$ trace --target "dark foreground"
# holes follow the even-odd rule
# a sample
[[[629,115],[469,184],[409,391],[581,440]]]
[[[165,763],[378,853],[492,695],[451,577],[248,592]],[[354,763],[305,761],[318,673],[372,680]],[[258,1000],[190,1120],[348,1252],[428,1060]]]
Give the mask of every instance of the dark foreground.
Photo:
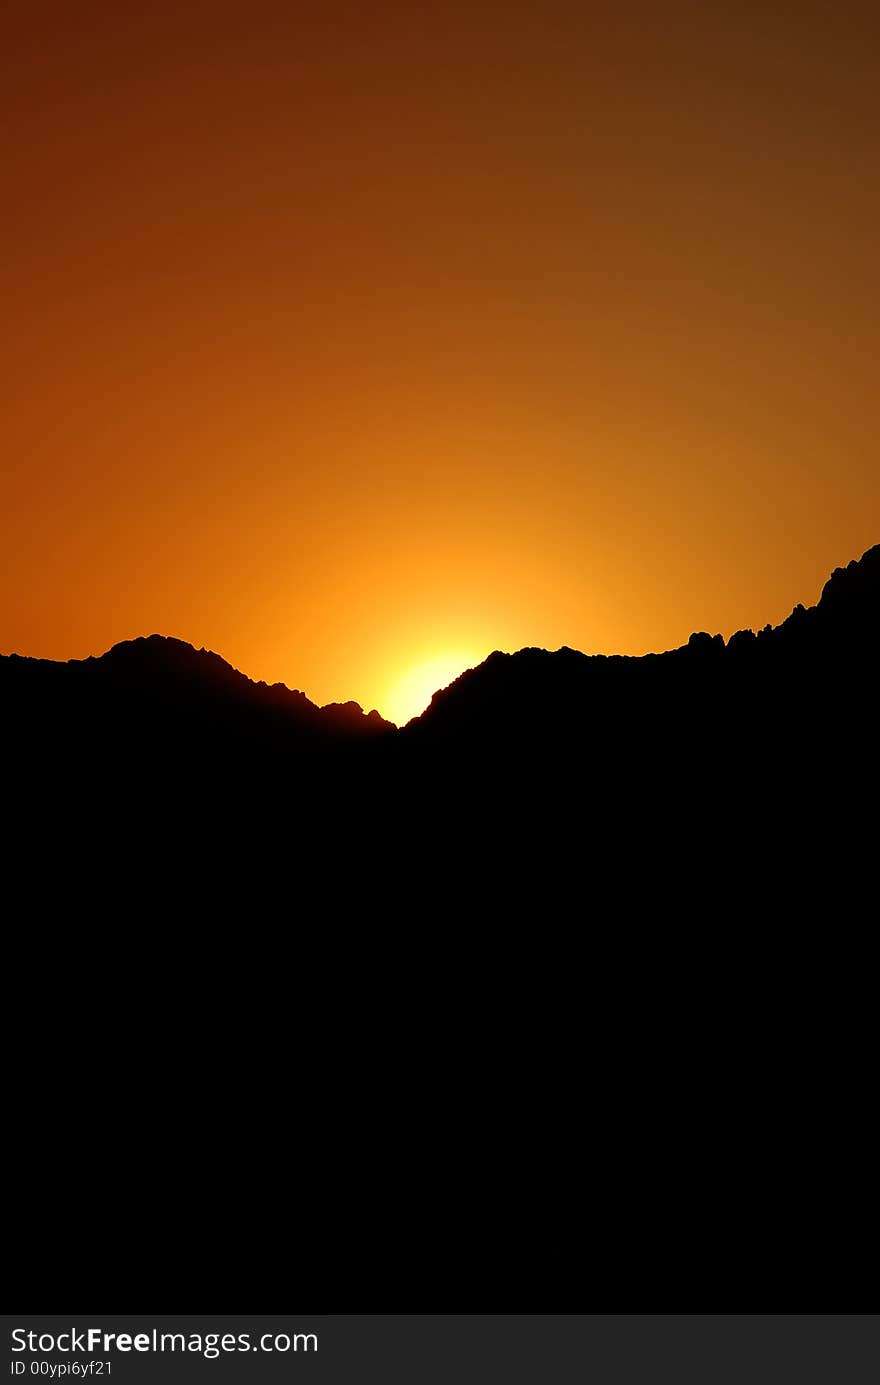
[[[494,656],[447,691],[403,733],[349,705],[323,713],[300,695],[248,683],[221,661],[173,641],[137,641],[75,666],[3,658],[8,1054],[15,1268],[24,1292],[147,1304],[347,1311],[576,1311],[628,1305],[796,1305],[859,1306],[866,1293],[877,848],[877,674],[880,643],[880,547],[831,577],[818,605],[757,636],[695,637],[681,650],[642,659],[592,659],[569,650]]]

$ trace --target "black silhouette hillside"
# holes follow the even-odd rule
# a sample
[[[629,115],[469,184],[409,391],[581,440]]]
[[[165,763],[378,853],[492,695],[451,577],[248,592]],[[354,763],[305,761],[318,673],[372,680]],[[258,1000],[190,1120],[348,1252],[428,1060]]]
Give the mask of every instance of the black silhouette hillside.
[[[556,652],[528,648],[512,655],[498,652],[435,695],[427,711],[405,729],[405,740],[415,746],[519,751],[566,750],[607,762],[644,754],[673,758],[692,752],[719,755],[734,745],[775,755],[800,754],[855,736],[873,737],[875,681],[880,655],[880,545],[832,574],[814,608],[797,607],[780,627],[738,631],[726,643],[721,636],[695,632],[683,648],[640,657],[586,655],[565,647]]]
[[[20,1002],[12,1029],[13,1094],[23,1130],[33,1109],[52,1111],[55,1132],[39,1151],[46,1236],[35,1235],[35,1199],[23,1199],[29,1269],[44,1277],[48,1258],[81,1284],[86,1264],[130,1287],[155,1258],[149,1291],[292,1295],[333,1312],[613,1312],[640,1287],[646,1301],[716,1307],[720,1295],[778,1307],[780,1291],[801,1305],[823,1280],[852,1307],[866,1295],[864,1215],[873,1103],[873,921],[876,911],[877,677],[880,648],[880,547],[830,577],[817,604],[758,634],[694,635],[683,648],[642,658],[591,657],[568,649],[495,654],[436,696],[424,716],[399,731],[353,705],[320,709],[299,692],[252,683],[215,655],[160,637],[123,643],[100,658],[60,664],[12,656],[1,659],[7,992]],[[36,1054],[32,1079],[17,1082],[19,1053]],[[241,1191],[247,1212],[229,1217],[231,1190]]]
[[[442,844],[445,856],[503,872],[505,859],[520,851],[535,892],[546,856],[598,850],[603,861],[634,850],[662,855],[664,833],[712,837],[706,849],[720,860],[752,823],[791,841],[842,799],[873,793],[877,746],[876,688],[880,645],[880,545],[831,575],[815,607],[798,606],[778,628],[739,631],[728,640],[698,632],[681,648],[645,657],[589,656],[567,648],[493,655],[437,694],[424,714],[400,730],[352,703],[319,708],[301,692],[251,681],[215,654],[160,636],[123,642],[103,656],[63,664],[12,655],[0,658],[4,765],[13,800],[30,800],[34,813],[64,813],[73,837],[91,813],[111,831],[128,819],[181,828],[210,854],[216,833],[274,831],[299,844],[310,867],[362,855],[376,862],[393,850],[400,880]],[[135,844],[147,839],[133,827],[128,837]]]
[[[698,632],[682,648],[641,658],[526,649],[512,655],[497,653],[435,695],[428,710],[399,733],[375,711],[366,715],[354,701],[320,708],[299,691],[249,680],[216,654],[158,635],[119,643],[101,657],[60,663],[11,655],[0,658],[0,687],[6,755],[27,770],[29,756],[42,763],[73,759],[127,761],[207,757],[215,769],[297,753],[343,755],[368,748],[397,763],[432,751],[504,755],[512,766],[524,754],[532,764],[544,751],[588,757],[596,766],[643,756],[666,758],[720,753],[737,745],[779,755],[874,735],[873,700],[880,636],[880,548],[832,574],[814,608],[797,607],[780,627],[739,631],[728,640]]]
[[[0,660],[6,725],[18,754],[88,757],[183,757],[184,763],[199,755],[239,761],[274,753],[333,751],[363,745],[394,730],[375,710],[366,716],[356,702],[318,707],[301,692],[250,680],[213,652],[193,648],[181,640],[156,635],[119,643],[101,657],[63,663],[10,656]]]

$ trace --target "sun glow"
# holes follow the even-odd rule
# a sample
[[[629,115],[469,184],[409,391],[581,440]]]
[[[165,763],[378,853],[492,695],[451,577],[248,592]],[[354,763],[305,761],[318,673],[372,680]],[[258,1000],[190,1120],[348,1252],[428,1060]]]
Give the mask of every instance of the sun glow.
[[[446,687],[464,671],[477,665],[486,656],[470,651],[459,651],[431,656],[410,667],[398,680],[391,684],[384,702],[383,714],[400,726],[421,713],[429,705],[434,692]]]

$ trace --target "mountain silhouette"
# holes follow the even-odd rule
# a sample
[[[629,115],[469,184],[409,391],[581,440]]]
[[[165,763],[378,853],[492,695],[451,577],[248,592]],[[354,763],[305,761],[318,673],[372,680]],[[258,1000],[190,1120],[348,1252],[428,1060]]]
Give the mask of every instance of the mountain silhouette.
[[[682,648],[642,657],[587,655],[565,647],[555,652],[528,648],[513,654],[495,653],[435,694],[428,709],[400,731],[374,711],[366,715],[355,701],[318,707],[301,691],[250,680],[216,654],[159,634],[119,643],[101,657],[59,663],[14,655],[0,656],[0,689],[4,698],[7,747],[21,757],[78,751],[88,755],[135,753],[147,743],[152,753],[175,754],[179,748],[241,759],[273,752],[338,753],[381,746],[392,757],[440,746],[446,751],[533,753],[550,746],[604,757],[654,751],[661,756],[673,737],[683,737],[685,748],[704,735],[715,743],[755,736],[770,740],[846,702],[850,714],[839,732],[849,734],[871,701],[870,675],[876,669],[880,623],[880,544],[830,577],[815,608],[797,607],[779,627],[739,631],[728,640],[699,631]],[[824,728],[818,719],[811,730],[820,739]]]
[[[434,696],[428,710],[408,725],[405,735],[414,743],[522,748],[564,744],[596,755],[654,751],[660,755],[673,736],[680,738],[675,755],[701,738],[720,749],[726,742],[779,737],[781,750],[791,728],[811,724],[811,738],[821,741],[827,729],[822,721],[842,700],[854,716],[868,712],[874,693],[869,681],[880,653],[880,544],[831,575],[816,606],[808,610],[799,604],[780,627],[737,631],[726,643],[721,635],[696,632],[682,648],[642,657],[586,655],[565,647],[555,652],[529,648],[514,654],[495,653]]]
[[[91,1191],[89,1232],[99,1276],[161,1262],[163,1292],[246,1290],[357,1311],[616,1311],[623,1291],[669,1289],[672,1308],[747,1284],[759,1305],[812,1286],[827,1263],[851,1308],[869,1282],[846,1228],[862,1226],[859,1189],[870,1152],[872,932],[875,904],[880,546],[832,574],[814,608],[797,607],[779,627],[722,637],[698,632],[682,648],[642,658],[590,656],[568,649],[497,653],[435,695],[426,713],[400,730],[352,703],[319,708],[300,691],[252,682],[217,655],[159,635],[122,643],[101,657],[66,663],[2,657],[8,991],[17,1002],[16,1040],[37,1054],[47,1013],[59,1032],[38,1069],[39,1094],[120,1090],[132,1099],[92,1133],[62,1104],[76,1154],[44,1151],[47,1227]],[[30,1200],[19,1281],[45,1283],[45,1248]],[[236,1168],[247,1168],[247,1215],[231,1226],[223,1211]],[[126,1215],[130,1150],[141,1150],[137,1234]],[[81,1283],[89,1252],[76,1236],[55,1262]],[[80,1173],[65,1184],[65,1160],[77,1157]],[[120,1169],[115,1201],[105,1185]]]
[[[722,637],[698,631],[679,649],[640,657],[587,655],[568,648],[496,653],[435,694],[426,712],[400,729],[352,702],[319,708],[301,691],[251,681],[216,654],[158,635],[122,642],[100,657],[60,663],[11,655],[0,658],[5,770],[11,792],[53,811],[68,802],[71,834],[90,813],[112,834],[117,816],[172,826],[185,811],[185,836],[210,852],[217,833],[291,832],[310,865],[339,855],[380,860],[394,844],[400,879],[456,827],[455,865],[504,861],[520,847],[535,863],[586,840],[606,864],[636,843],[644,857],[672,859],[667,839],[673,825],[703,853],[698,869],[731,850],[746,828],[792,843],[828,817],[829,806],[868,788],[877,749],[876,695],[880,620],[880,551],[880,545],[831,575],[814,607],[798,606],[781,625]]]
[[[366,716],[356,702],[318,707],[300,691],[250,680],[214,653],[172,638],[155,635],[119,643],[101,657],[63,663],[10,656],[0,659],[0,685],[18,737],[30,732],[37,752],[49,741],[57,751],[80,749],[98,756],[112,744],[116,753],[149,744],[152,752],[175,753],[180,744],[221,755],[332,748],[388,733],[394,728],[374,711]]]

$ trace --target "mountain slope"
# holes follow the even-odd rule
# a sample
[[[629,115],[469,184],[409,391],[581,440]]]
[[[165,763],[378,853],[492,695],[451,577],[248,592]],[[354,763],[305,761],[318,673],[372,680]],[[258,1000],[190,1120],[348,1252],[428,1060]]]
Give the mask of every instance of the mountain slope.
[[[356,702],[318,707],[300,691],[250,680],[218,655],[176,639],[155,635],[119,643],[101,657],[63,663],[9,656],[0,659],[0,680],[7,733],[12,732],[20,755],[29,745],[33,752],[140,753],[189,756],[201,752],[220,755],[336,749],[369,743],[395,729],[375,711],[366,716]]]
[[[512,758],[543,754],[586,756],[596,770],[626,760],[632,770],[643,756],[663,760],[682,756],[786,753],[806,735],[815,750],[833,739],[874,736],[873,702],[880,644],[880,544],[830,577],[815,608],[797,607],[778,628],[738,632],[728,640],[698,632],[681,649],[640,657],[588,655],[567,648],[494,654],[435,695],[429,708],[402,731],[351,702],[319,708],[300,691],[250,680],[214,653],[157,635],[119,643],[101,657],[60,663],[11,655],[0,658],[0,681],[7,760],[64,756],[189,760],[195,755],[243,760],[296,752],[386,751],[397,759],[438,748],[466,753],[500,752]]]
[[[411,746],[565,747],[602,756],[651,747],[656,753],[671,741],[692,743],[699,738],[720,750],[730,739],[779,737],[784,743],[792,729],[811,726],[813,736],[822,737],[822,720],[844,701],[851,717],[869,713],[880,653],[880,544],[857,561],[836,570],[826,584],[817,605],[808,610],[799,605],[779,627],[739,631],[728,640],[702,632],[693,634],[685,647],[643,657],[586,655],[566,647],[556,652],[527,648],[511,655],[498,652],[435,695],[428,710],[404,729],[403,737]]]

